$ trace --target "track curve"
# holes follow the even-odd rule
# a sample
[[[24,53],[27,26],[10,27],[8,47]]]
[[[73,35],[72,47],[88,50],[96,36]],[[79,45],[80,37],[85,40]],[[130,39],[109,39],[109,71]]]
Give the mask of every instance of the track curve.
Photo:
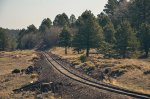
[[[133,91],[132,91],[125,89],[121,88],[111,85],[100,83],[87,79],[76,74],[71,71],[70,71],[52,57],[52,56],[45,52],[42,52],[42,54],[51,65],[58,71],[62,74],[69,78],[74,80],[83,84],[90,85],[88,86],[94,87],[96,88],[105,90],[120,94],[130,96],[135,98],[144,99],[150,99],[150,95],[148,94],[141,93]]]

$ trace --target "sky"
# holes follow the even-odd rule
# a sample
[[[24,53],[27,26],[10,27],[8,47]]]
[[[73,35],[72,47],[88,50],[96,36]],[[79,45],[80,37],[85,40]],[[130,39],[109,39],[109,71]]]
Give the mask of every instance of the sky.
[[[100,13],[101,13],[104,8],[104,7],[107,2],[107,0],[0,0],[0,27],[11,29],[20,29],[25,28],[30,25],[33,24],[38,28],[44,18],[49,18],[53,21],[56,15],[60,14],[65,13],[69,16],[73,13],[76,17],[77,18],[86,10],[91,10],[94,15],[96,16]]]

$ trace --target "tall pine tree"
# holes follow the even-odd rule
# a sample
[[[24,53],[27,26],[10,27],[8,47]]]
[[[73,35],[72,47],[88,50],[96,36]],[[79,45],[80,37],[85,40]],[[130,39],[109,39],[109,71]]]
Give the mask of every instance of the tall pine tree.
[[[139,35],[142,47],[143,48],[145,53],[145,57],[147,58],[148,56],[150,45],[150,24],[146,23],[143,23],[140,28],[140,30]]]
[[[128,55],[130,52],[134,52],[138,46],[138,42],[136,36],[136,35],[129,22],[127,21],[123,21],[125,22],[122,22],[118,28],[118,30],[116,34],[116,39],[117,43],[116,41],[117,45],[117,49],[120,55],[124,58],[128,57]]]
[[[79,24],[79,31],[75,36],[76,42],[74,47],[81,49],[86,49],[86,54],[87,58],[89,56],[89,52],[91,48],[96,48],[100,46],[100,43],[103,39],[103,31],[99,24],[98,23],[98,22],[94,16],[91,12],[91,11],[86,10],[86,11],[82,13],[82,14],[79,18],[78,20]]]

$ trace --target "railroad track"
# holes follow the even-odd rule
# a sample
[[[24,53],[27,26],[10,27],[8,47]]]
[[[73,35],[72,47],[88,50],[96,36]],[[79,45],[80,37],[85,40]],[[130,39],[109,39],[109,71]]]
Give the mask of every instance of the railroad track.
[[[142,93],[129,90],[115,86],[102,83],[96,82],[80,76],[76,74],[71,71],[70,71],[64,66],[57,61],[47,53],[46,52],[42,52],[43,55],[46,59],[51,65],[52,66],[58,71],[62,74],[69,78],[74,80],[83,84],[90,85],[88,86],[94,87],[96,88],[105,90],[116,93],[129,96],[136,98],[143,99],[150,99],[150,95],[148,94],[146,94]]]

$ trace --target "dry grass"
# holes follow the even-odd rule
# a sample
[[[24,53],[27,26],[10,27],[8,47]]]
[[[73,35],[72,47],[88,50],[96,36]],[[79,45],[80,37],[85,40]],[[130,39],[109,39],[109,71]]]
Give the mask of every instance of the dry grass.
[[[36,56],[36,52],[33,50],[23,50],[25,51],[20,51],[6,52],[0,52],[0,66],[2,70],[0,73],[0,75],[2,75],[10,73],[13,69],[17,68],[20,69],[25,68],[33,63],[31,62],[33,61],[30,61],[32,58]]]
[[[24,96],[21,94],[14,94],[12,91],[13,89],[18,88],[25,84],[29,83],[32,79],[31,77],[30,79],[30,75],[11,74],[11,72],[12,70],[17,68],[18,69],[22,69],[26,68],[30,65],[33,64],[32,61],[29,61],[34,57],[36,57],[36,52],[33,50],[25,50],[21,51],[5,52],[0,52],[0,66],[1,70],[0,75],[0,84],[1,82],[0,89],[0,99],[17,99],[23,97],[30,97],[30,99],[34,99],[33,94],[35,94],[30,92],[30,94],[24,94]]]
[[[28,67],[28,66],[33,64],[33,59],[38,57],[35,51],[33,50],[21,50],[23,51],[17,50],[19,51],[7,52],[0,52],[0,69],[1,67],[0,76],[0,84],[1,82],[0,89],[0,99],[39,99],[37,94],[36,95],[35,91],[25,91],[18,93],[13,93],[12,89],[13,90],[17,88],[19,88],[23,85],[26,85],[30,83],[38,80],[39,75],[36,73],[34,73],[30,75],[22,74],[24,75],[18,74],[11,74],[11,71],[14,69],[24,69]],[[53,93],[48,93],[47,95],[41,94],[39,97],[46,97],[48,97],[45,99],[61,99],[60,97],[56,98],[51,94]]]
[[[127,71],[123,74],[119,76],[114,78],[115,77],[110,77],[111,81],[109,81],[109,83],[122,87],[137,91],[150,94],[150,74],[144,75],[144,72],[148,70],[150,70],[150,62],[149,60],[133,59],[105,59],[101,56],[104,56],[102,55],[91,54],[90,57],[90,62],[91,60],[93,64],[94,63],[95,66],[92,65],[93,68],[94,66],[94,72],[97,72],[97,74],[102,70],[106,68],[110,68],[112,72],[113,71],[122,70]],[[79,59],[80,56],[84,54],[85,53],[81,54],[74,53],[72,48],[69,48],[68,51],[68,55],[65,55],[64,52],[64,48],[58,47],[55,48],[51,50],[52,52],[53,53],[65,59],[67,59],[71,62],[74,63],[76,68],[83,68],[84,70],[83,66],[87,66],[84,68],[91,67],[90,63],[89,61],[85,63],[81,63]],[[92,50],[93,53],[96,50]]]

